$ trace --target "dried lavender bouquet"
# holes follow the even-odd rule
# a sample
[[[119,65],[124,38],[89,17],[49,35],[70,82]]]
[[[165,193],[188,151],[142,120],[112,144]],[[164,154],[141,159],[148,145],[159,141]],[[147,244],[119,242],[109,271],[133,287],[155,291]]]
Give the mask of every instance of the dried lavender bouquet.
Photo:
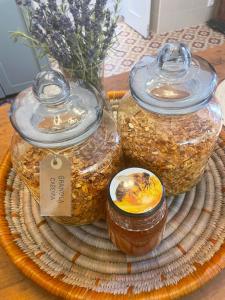
[[[118,15],[119,0],[114,0],[114,7],[112,11],[106,6],[107,0],[16,0],[17,4],[25,9],[27,17],[28,29],[28,34],[18,31],[12,33],[12,37],[16,40],[20,39],[28,46],[39,49],[41,56],[48,54],[58,61],[59,65],[65,72],[74,78],[80,78],[92,84],[99,89],[101,88],[101,81],[100,74],[103,62],[107,54],[113,43]]]

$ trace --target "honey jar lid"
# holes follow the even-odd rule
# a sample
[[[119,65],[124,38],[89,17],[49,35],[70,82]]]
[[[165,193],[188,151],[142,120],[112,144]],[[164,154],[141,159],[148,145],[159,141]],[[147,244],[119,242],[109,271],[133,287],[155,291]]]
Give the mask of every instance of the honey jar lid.
[[[159,207],[161,207],[164,196],[164,189],[162,184],[158,177],[154,174],[146,169],[133,167],[125,169],[116,174],[111,181],[109,187],[109,200],[111,205],[121,213],[131,216],[138,216],[150,214],[154,213]]]
[[[20,93],[11,107],[10,114],[10,119],[13,126],[20,135],[29,143],[38,147],[47,148],[58,148],[72,146],[80,143],[91,135],[99,127],[103,112],[103,100],[101,96],[95,88],[80,80],[73,82],[67,82],[62,74],[53,70],[38,73],[35,79],[32,89],[29,88]]]
[[[157,56],[145,56],[135,65],[131,71],[129,80],[131,93],[133,97],[138,103],[139,105],[148,110],[153,112],[167,115],[174,114],[187,114],[198,110],[205,106],[211,98],[215,90],[217,83],[217,76],[215,71],[211,64],[199,56],[191,55],[190,51],[186,45],[182,43],[166,43],[160,50]]]

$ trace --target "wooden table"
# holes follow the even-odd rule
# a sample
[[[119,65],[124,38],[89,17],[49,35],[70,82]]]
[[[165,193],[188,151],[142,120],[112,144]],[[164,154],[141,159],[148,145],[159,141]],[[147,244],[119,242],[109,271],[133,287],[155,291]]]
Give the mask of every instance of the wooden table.
[[[59,299],[59,298],[51,295],[39,287],[29,279],[26,278],[11,262],[2,248],[0,246],[0,299],[3,300],[48,300]],[[183,298],[187,300],[221,300],[225,299],[225,269],[214,279],[206,285],[191,295]],[[10,145],[11,136],[13,131],[8,119],[8,115],[9,105],[4,105],[0,107],[0,163]],[[197,54],[208,60],[215,68],[218,74],[220,80],[225,79],[225,45],[221,45]],[[111,90],[124,90],[128,89],[128,73],[125,73],[105,79],[105,87],[106,91]]]

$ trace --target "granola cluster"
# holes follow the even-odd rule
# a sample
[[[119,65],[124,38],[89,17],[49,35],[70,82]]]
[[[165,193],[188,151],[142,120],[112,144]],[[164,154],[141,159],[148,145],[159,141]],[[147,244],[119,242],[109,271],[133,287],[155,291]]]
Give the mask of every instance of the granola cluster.
[[[217,105],[214,101],[205,108],[193,113],[185,115],[169,116],[152,113],[141,108],[132,98],[129,93],[122,102],[119,109],[118,118],[120,129],[122,146],[124,154],[124,159],[128,166],[139,166],[149,169],[161,179],[165,187],[167,195],[174,195],[188,191],[198,182],[203,173],[208,160],[213,150],[221,128],[220,112],[216,112]]]
[[[39,197],[39,162],[50,153],[59,153],[71,160],[72,170],[71,182],[72,186],[72,217],[53,217],[58,223],[78,225],[91,223],[101,218],[105,218],[105,204],[107,197],[107,192],[108,184],[113,175],[121,169],[122,165],[122,155],[119,138],[114,122],[108,115],[104,114],[101,124],[95,133],[88,138],[85,142],[78,146],[71,147],[67,149],[46,149],[34,147],[23,141],[19,136],[15,137],[14,144],[12,151],[12,161],[14,167],[31,192],[38,201]]]

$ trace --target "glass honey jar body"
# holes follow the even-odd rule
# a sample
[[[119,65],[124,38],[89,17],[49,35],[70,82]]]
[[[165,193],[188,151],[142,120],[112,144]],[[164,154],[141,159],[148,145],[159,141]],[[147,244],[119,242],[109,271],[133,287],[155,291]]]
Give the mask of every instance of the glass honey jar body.
[[[135,66],[130,75],[130,91],[121,102],[119,109],[118,118],[125,161],[128,166],[138,166],[150,169],[163,181],[167,195],[176,195],[190,190],[200,179],[205,169],[209,158],[212,153],[222,126],[222,119],[220,107],[214,96],[214,91],[217,83],[215,71],[206,61],[198,57],[191,58],[189,50],[182,44],[167,44],[161,51],[157,59],[146,57]]]
[[[109,235],[113,243],[123,252],[129,255],[141,256],[152,250],[159,245],[162,239],[167,217],[167,205],[164,190],[162,185],[158,178],[150,171],[142,168],[135,168],[137,167],[125,169],[116,174],[112,180],[109,187],[109,198],[107,202],[107,219]]]
[[[33,90],[26,90],[18,96],[14,105],[11,110],[11,120],[17,131],[12,140],[12,160],[13,166],[23,182],[24,182],[36,200],[39,201],[40,197],[40,162],[50,155],[57,156],[59,155],[65,157],[70,163],[71,168],[70,172],[71,194],[71,216],[52,216],[53,219],[60,223],[66,224],[77,225],[88,224],[105,217],[105,207],[107,196],[107,185],[111,178],[121,167],[122,159],[120,139],[115,122],[111,113],[105,105],[103,100],[97,91],[88,86],[88,88],[84,83],[78,82],[71,87],[64,79],[61,74],[51,71],[46,73],[39,75]],[[65,91],[67,89],[65,100],[56,100],[56,96],[42,100],[44,91],[41,90],[47,81],[49,81],[47,87],[54,85],[58,86]],[[26,110],[25,106],[30,105],[30,111],[25,122],[21,119],[24,115],[22,110]],[[30,127],[24,128],[26,122]],[[31,95],[36,93],[36,98]],[[35,113],[31,108],[35,108]]]

